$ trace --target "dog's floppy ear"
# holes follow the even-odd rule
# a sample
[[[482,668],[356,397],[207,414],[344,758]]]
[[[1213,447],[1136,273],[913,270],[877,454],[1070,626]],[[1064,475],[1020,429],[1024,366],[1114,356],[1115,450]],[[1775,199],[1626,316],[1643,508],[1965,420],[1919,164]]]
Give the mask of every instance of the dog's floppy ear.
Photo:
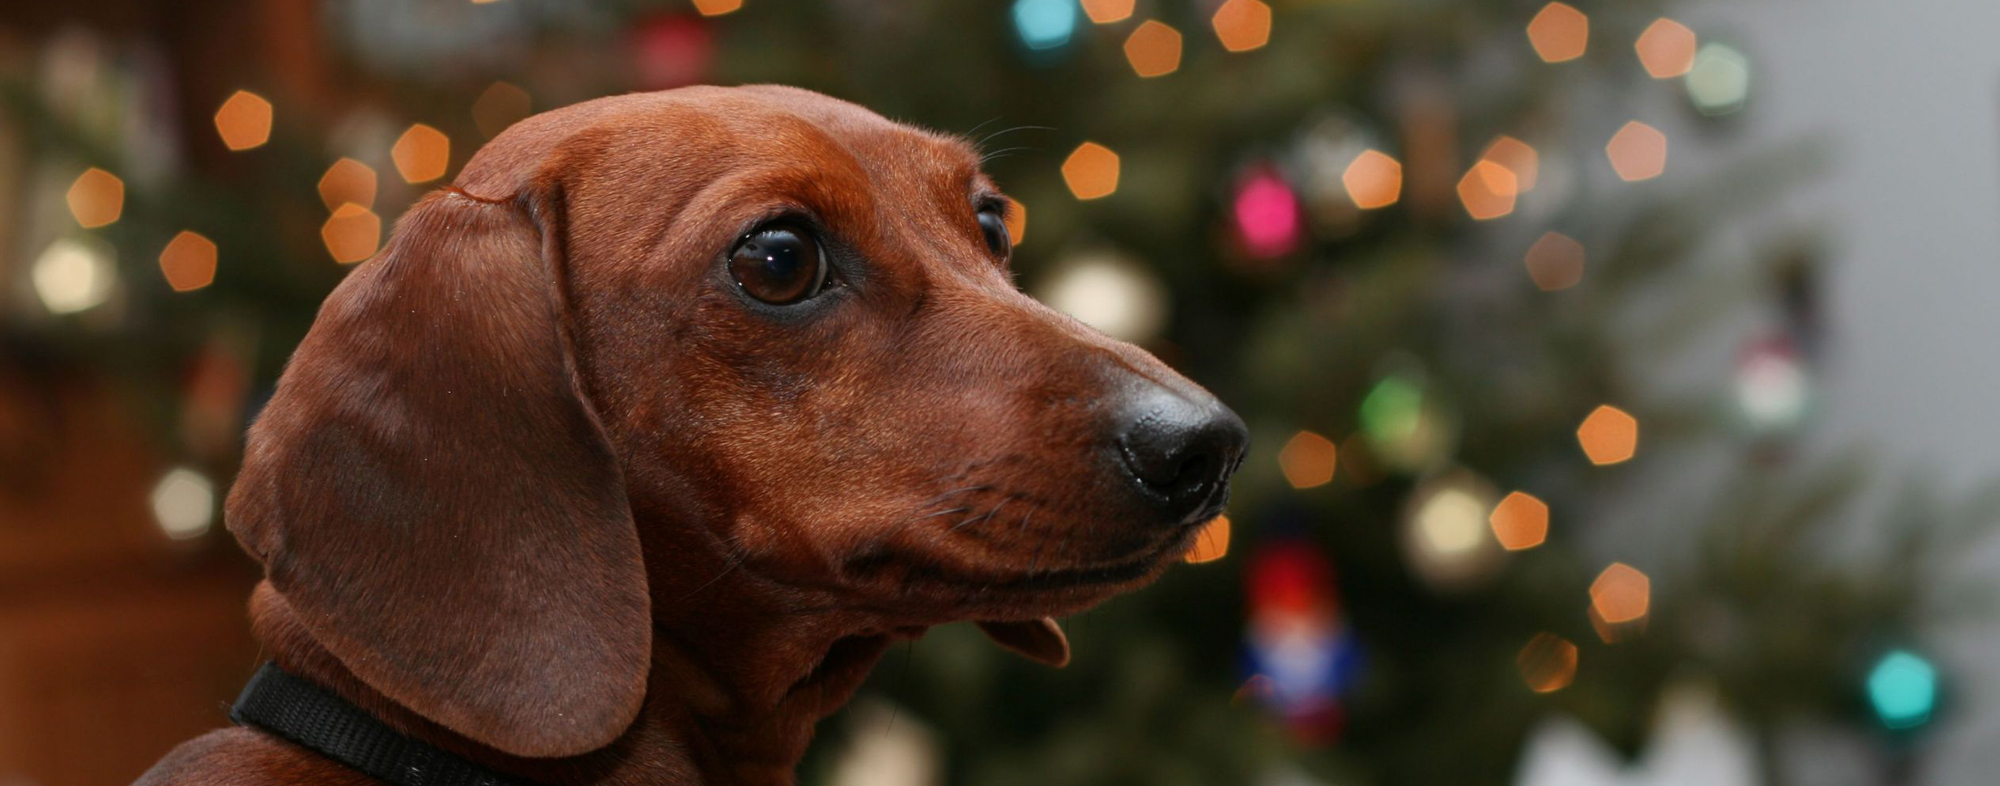
[[[649,603],[639,545],[618,465],[578,382],[562,316],[562,233],[537,226],[559,222],[559,212],[530,201],[490,202],[448,190],[430,195],[405,215],[383,253],[354,271],[328,298],[250,434],[243,468],[227,503],[227,522],[313,636],[356,676],[393,700],[477,742],[523,757],[568,756],[605,746],[633,722],[643,698],[651,643]]]

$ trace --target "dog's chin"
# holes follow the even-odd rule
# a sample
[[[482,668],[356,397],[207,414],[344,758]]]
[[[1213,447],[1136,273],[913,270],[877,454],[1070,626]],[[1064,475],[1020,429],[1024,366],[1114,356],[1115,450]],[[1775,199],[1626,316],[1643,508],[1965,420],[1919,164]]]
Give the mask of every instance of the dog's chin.
[[[962,614],[968,618],[1020,620],[1068,615],[1082,612],[1110,598],[1151,584],[1192,548],[1201,526],[1187,523],[1135,549],[1076,564],[1008,570],[990,568],[982,570],[940,568],[935,571],[913,571],[912,578],[922,575],[938,580],[949,595],[955,596]]]

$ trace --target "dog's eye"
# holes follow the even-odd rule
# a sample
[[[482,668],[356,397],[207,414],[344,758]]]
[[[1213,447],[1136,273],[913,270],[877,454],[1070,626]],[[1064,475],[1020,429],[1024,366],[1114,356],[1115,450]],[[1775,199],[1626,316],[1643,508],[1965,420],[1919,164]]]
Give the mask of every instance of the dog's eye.
[[[732,253],[729,265],[731,274],[744,291],[762,302],[778,305],[796,303],[818,294],[824,287],[827,277],[827,263],[818,245],[807,232],[789,226],[780,225],[761,228],[744,236]]]
[[[998,257],[1005,259],[1011,251],[1011,237],[999,208],[982,208],[976,216],[988,248]]]

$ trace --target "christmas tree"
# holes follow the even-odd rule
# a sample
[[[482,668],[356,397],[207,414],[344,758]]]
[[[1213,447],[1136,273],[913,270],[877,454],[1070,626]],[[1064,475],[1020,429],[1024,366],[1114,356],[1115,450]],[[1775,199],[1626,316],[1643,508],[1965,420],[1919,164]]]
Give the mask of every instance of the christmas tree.
[[[853,714],[833,719],[803,774],[808,783],[847,777],[857,746],[899,724],[923,728],[946,781],[965,784],[1488,783],[1541,780],[1575,762],[1577,738],[1643,758],[1681,721],[1719,730],[1742,783],[1787,780],[1776,739],[1800,719],[1850,728],[1873,742],[1886,779],[1906,775],[1944,695],[1926,638],[1950,604],[1935,569],[1985,523],[1981,504],[1949,505],[1920,487],[1885,511],[1859,507],[1852,490],[1879,467],[1801,463],[1790,448],[1811,422],[1813,369],[1825,356],[1812,241],[1731,218],[1779,193],[1810,167],[1811,151],[1785,147],[1688,167],[1682,142],[1724,136],[1751,101],[1750,60],[1739,50],[1675,20],[1672,4],[1463,0],[1025,0],[941,3],[704,0],[577,7],[551,0],[321,3],[301,34],[279,22],[244,35],[312,40],[311,64],[271,72],[229,67],[195,119],[154,118],[144,53],[85,38],[50,42],[40,77],[10,87],[9,127],[35,155],[42,198],[68,207],[59,231],[24,232],[11,339],[106,371],[185,466],[163,478],[154,503],[169,533],[204,539],[240,444],[236,437],[328,288],[379,245],[388,221],[513,119],[595,95],[708,81],[794,83],[977,141],[1016,210],[1017,271],[1024,288],[1111,334],[1140,343],[1211,388],[1253,426],[1253,451],[1230,508],[1190,561],[1149,589],[1067,622],[1077,658],[1062,672],[1011,659],[969,630],[946,628],[884,661]],[[1698,341],[1740,344],[1736,366],[1670,385],[1658,371]],[[1763,249],[1719,279],[1703,260],[1726,231]],[[1886,521],[1856,558],[1833,549],[1849,521]],[[185,154],[144,129],[188,128]]]

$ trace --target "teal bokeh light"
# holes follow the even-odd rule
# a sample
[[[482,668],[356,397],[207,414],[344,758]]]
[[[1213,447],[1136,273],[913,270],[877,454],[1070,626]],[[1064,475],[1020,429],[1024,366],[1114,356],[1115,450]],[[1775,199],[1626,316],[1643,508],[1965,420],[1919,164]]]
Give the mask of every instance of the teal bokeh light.
[[[1071,39],[1077,25],[1078,8],[1076,0],[1016,0],[1013,5],[1012,13],[1015,26],[1024,44],[1031,50],[1043,50],[1061,47]]]
[[[1927,723],[1934,711],[1938,695],[1938,676],[1935,667],[1923,657],[1906,650],[1893,650],[1879,660],[1867,677],[1867,693],[1871,706],[1883,724],[1892,729],[1910,729]]]

